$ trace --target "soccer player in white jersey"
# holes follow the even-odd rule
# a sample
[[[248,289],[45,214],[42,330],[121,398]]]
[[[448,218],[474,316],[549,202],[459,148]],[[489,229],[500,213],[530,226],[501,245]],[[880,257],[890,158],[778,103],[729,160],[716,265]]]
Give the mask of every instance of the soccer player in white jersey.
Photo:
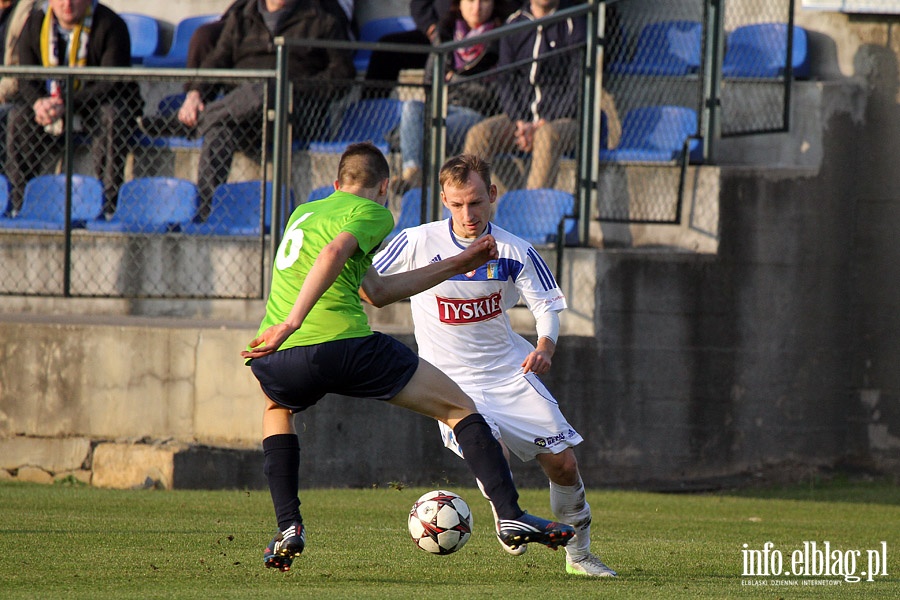
[[[546,263],[530,244],[490,222],[497,195],[496,185],[491,184],[490,165],[474,155],[462,155],[449,159],[440,171],[441,200],[452,216],[448,219],[404,230],[374,258],[373,267],[383,275],[409,271],[456,255],[481,236],[492,235],[496,240],[499,257],[473,271],[453,277],[410,298],[419,354],[451,377],[472,399],[506,449],[525,461],[536,459],[549,478],[551,507],[559,520],[575,527],[576,535],[566,547],[566,571],[572,574],[613,578],[617,574],[590,551],[591,513],[573,449],[583,439],[563,416],[555,399],[538,378],[550,369],[559,331],[559,312],[566,308],[565,298]],[[536,348],[513,331],[506,311],[516,305],[520,296],[535,316],[538,339]],[[452,431],[441,425],[445,446],[462,456]],[[521,554],[526,546],[511,548],[500,542],[510,554]]]

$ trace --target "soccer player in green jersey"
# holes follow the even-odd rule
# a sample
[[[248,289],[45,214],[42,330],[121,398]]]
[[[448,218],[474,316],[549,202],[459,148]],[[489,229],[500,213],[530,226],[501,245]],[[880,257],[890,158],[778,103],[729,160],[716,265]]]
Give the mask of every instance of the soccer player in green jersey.
[[[299,206],[290,217],[275,259],[270,293],[258,335],[242,353],[268,398],[263,419],[265,469],[279,530],[264,552],[265,566],[286,571],[305,548],[305,529],[299,509],[299,440],[293,427],[292,414],[312,406],[327,393],[380,400],[435,418],[452,428],[470,469],[484,487],[500,518],[499,535],[510,547],[536,542],[552,548],[563,546],[575,535],[572,527],[527,514],[520,507],[508,465],[501,448],[471,399],[448,377],[391,336],[371,331],[360,299],[360,288],[372,304],[381,307],[429,288],[450,277],[481,268],[498,255],[493,237],[484,236],[458,255],[412,271],[383,277],[371,266],[373,255],[394,224],[392,215],[385,207],[389,183],[389,167],[382,153],[371,143],[350,144],[340,159],[334,195]]]

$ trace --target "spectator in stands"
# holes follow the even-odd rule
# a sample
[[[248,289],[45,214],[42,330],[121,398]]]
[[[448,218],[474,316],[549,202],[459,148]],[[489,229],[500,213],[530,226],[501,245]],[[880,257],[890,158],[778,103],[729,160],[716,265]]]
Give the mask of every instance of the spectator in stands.
[[[470,78],[488,71],[496,65],[498,58],[498,42],[482,43],[459,49],[448,59],[444,78],[448,85],[448,114],[446,124],[447,154],[456,154],[461,149],[466,133],[474,124],[499,111],[499,105],[492,84],[484,77]],[[462,40],[483,34],[502,24],[513,11],[505,0],[452,0],[452,6],[449,12],[439,23],[433,43]],[[401,193],[422,183],[425,104],[417,99],[404,102],[400,127],[400,145],[402,157],[402,176],[393,182],[394,192]],[[426,83],[433,77],[433,60],[429,60],[426,70]]]
[[[18,51],[18,40],[25,23],[37,0],[0,0],[0,42],[2,46],[0,50],[0,65],[14,66],[19,64]],[[18,80],[13,77],[1,77],[0,82],[0,165],[5,161],[6,147],[6,124],[9,111],[12,107],[11,103],[18,90]]]
[[[213,50],[224,27],[226,18],[230,13],[242,10],[250,0],[235,0],[223,13],[219,19],[199,26],[192,35],[189,45],[186,63],[186,68],[200,68],[203,60]],[[353,18],[354,0],[324,0],[326,6],[330,3],[338,5],[347,19],[348,27]]]
[[[70,90],[61,80],[32,80],[21,78],[19,82],[19,96],[9,116],[6,147],[15,148],[6,158],[6,173],[11,185],[9,211],[14,214],[21,209],[26,182],[38,173],[47,158],[57,155],[63,148],[63,121],[66,95],[70,93],[74,109],[72,128],[91,137],[91,156],[95,173],[103,183],[105,197],[104,214],[109,216],[114,212],[119,188],[123,181],[128,139],[133,132],[131,125],[143,105],[137,83],[102,80],[74,79]],[[38,8],[30,14],[19,39],[19,60],[22,65],[89,67],[126,67],[131,65],[131,47],[128,29],[124,21],[108,7],[91,0],[49,0],[46,7]]]
[[[496,154],[517,151],[531,153],[531,163],[526,185],[528,189],[552,187],[555,181],[561,156],[574,150],[578,131],[577,113],[580,90],[579,62],[583,53],[576,49],[585,43],[585,24],[583,20],[570,18],[544,27],[539,31],[531,29],[503,37],[500,42],[499,70],[519,63],[515,68],[505,71],[498,87],[503,113],[486,119],[471,128],[467,135],[463,152],[476,155],[491,161]],[[553,14],[560,6],[560,0],[530,0],[529,4],[511,15],[508,24],[532,21]],[[551,52],[555,53],[549,60],[540,60]],[[559,52],[572,47],[572,52]]]
[[[377,40],[381,43],[420,45],[426,45],[434,42],[438,35],[438,24],[451,10],[452,0],[411,0],[409,12],[416,24],[416,30],[388,34]],[[372,52],[365,77],[366,82],[397,82],[400,71],[407,69],[423,69],[429,55],[415,52],[403,53],[380,51],[376,50]],[[390,87],[371,87],[365,91],[370,96],[380,96],[385,97],[390,94]]]
[[[325,39],[347,39],[346,18],[339,17],[334,1],[310,0],[260,0],[247,2],[243,7],[226,13],[221,33],[213,49],[200,63],[202,68],[243,69],[271,69],[275,67],[274,37]],[[197,182],[201,201],[196,220],[204,221],[209,214],[211,198],[216,187],[227,180],[234,152],[238,149],[253,151],[259,148],[264,97],[263,85],[247,83],[236,86],[216,100],[216,85],[193,84],[176,116],[181,125],[175,124],[175,134],[182,135],[185,131],[203,137]],[[288,73],[294,89],[292,125],[294,136],[304,139],[323,136],[322,125],[326,119],[328,104],[334,97],[336,81],[353,79],[354,70],[350,51],[290,46],[288,60]],[[152,134],[173,134],[168,129],[145,124],[145,130]],[[275,93],[269,93],[270,102]]]
[[[0,40],[2,40],[2,52],[0,52],[0,64],[7,66],[19,65],[18,41],[24,26],[37,0],[0,0]],[[10,103],[18,90],[18,79],[11,77],[3,77],[0,81],[0,104]]]

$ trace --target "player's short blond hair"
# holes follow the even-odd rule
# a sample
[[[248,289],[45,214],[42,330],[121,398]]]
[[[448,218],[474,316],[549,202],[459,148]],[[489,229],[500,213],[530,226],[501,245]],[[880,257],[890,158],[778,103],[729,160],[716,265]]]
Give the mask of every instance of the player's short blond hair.
[[[471,173],[477,173],[484,183],[486,189],[490,189],[491,185],[491,166],[487,161],[473,154],[461,154],[447,160],[442,167],[439,174],[439,182],[442,189],[449,184],[455,187],[459,187],[467,184]]]
[[[390,178],[390,170],[386,159],[381,151],[372,142],[361,142],[348,145],[341,157],[339,163],[337,179],[341,187],[356,186],[367,189],[376,188],[385,180]]]

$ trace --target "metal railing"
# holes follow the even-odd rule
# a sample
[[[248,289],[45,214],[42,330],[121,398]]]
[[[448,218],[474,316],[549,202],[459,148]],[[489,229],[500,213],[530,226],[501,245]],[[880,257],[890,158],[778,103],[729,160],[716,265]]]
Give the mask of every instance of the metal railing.
[[[6,257],[0,265],[0,294],[154,298],[261,298],[265,294],[270,256],[274,256],[287,212],[305,199],[310,189],[334,180],[333,165],[292,137],[292,93],[286,55],[291,46],[429,54],[438,73],[454,51],[475,42],[490,43],[516,33],[574,18],[585,19],[588,42],[576,49],[580,79],[577,144],[562,160],[567,174],[558,176],[554,186],[575,196],[574,209],[566,216],[577,220],[578,244],[588,243],[591,221],[633,223],[680,223],[692,139],[700,141],[695,162],[715,164],[716,141],[723,136],[786,130],[789,124],[791,42],[789,37],[785,72],[781,77],[732,79],[721,76],[728,32],[741,24],[767,20],[793,24],[793,0],[754,0],[750,3],[724,3],[719,0],[699,0],[664,2],[645,0],[590,0],[536,21],[500,27],[476,39],[425,46],[344,41],[276,39],[276,69],[250,71],[131,68],[0,67],[0,77],[59,79],[71,88],[76,78],[138,83],[144,96],[144,117],[157,112],[154,96],[160,87],[176,92],[187,81],[228,84],[255,82],[275,91],[263,101],[252,171],[239,172],[232,166],[230,180],[256,179],[273,181],[270,202],[263,188],[259,191],[256,233],[238,237],[213,232],[186,234],[186,228],[171,227],[164,236],[149,231],[100,235],[76,226],[74,221],[72,175],[90,171],[77,165],[83,135],[73,129],[75,108],[67,97],[61,173],[66,176],[64,225],[56,232],[17,231],[0,228],[0,249]],[[447,134],[454,83],[435,76],[428,85],[391,82],[382,86],[393,98],[424,103],[422,158],[423,165],[421,222],[442,217],[437,174],[448,152],[458,152],[461,141]],[[630,109],[666,103],[690,108],[697,113],[696,133],[682,140],[669,161],[597,160],[601,151],[619,149],[617,137]],[[702,28],[702,47],[697,70],[677,76],[632,73],[611,66],[633,59],[642,29],[666,19],[698,21]],[[182,152],[142,145],[120,149],[133,163],[131,176],[176,175],[197,182],[192,162],[201,151],[199,144]],[[324,139],[337,132],[340,115],[380,84],[360,80],[344,82],[343,91],[333,97],[331,121]],[[515,153],[496,157],[494,169],[502,188],[511,190],[522,185],[520,169],[529,167],[530,156]],[[624,174],[641,183],[641,206],[635,206],[615,183]],[[564,247],[563,222],[554,220],[557,260],[561,264]],[[158,167],[160,154],[175,153],[173,172]],[[388,150],[396,172],[401,150],[391,145]],[[747,90],[764,101],[741,104]],[[479,76],[487,80],[504,76],[504,68]],[[400,193],[391,199],[391,208],[399,212]],[[509,72],[522,64],[504,67]],[[270,224],[265,219],[269,202]]]

